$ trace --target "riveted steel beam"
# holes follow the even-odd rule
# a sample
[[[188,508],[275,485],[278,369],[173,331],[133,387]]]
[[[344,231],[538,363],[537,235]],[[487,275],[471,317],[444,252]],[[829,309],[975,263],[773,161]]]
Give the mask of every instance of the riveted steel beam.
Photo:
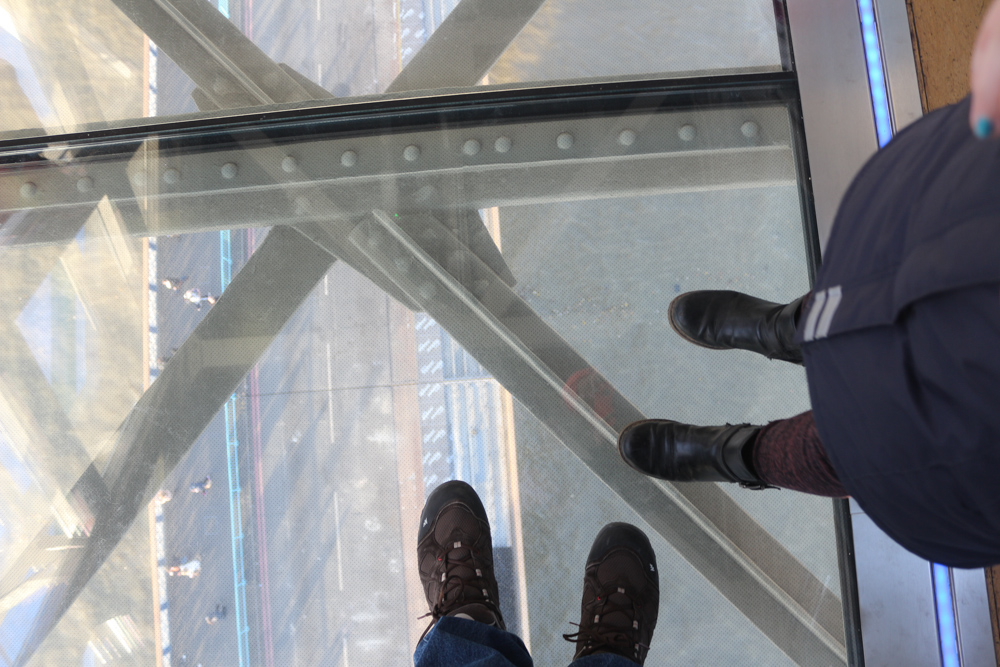
[[[63,221],[74,218],[67,211],[89,212],[102,197],[107,196],[123,213],[129,234],[145,236],[323,221],[332,215],[354,217],[375,209],[398,211],[465,209],[796,183],[795,162],[787,110],[782,106],[739,109],[726,108],[472,126],[362,135],[337,133],[333,124],[326,137],[291,141],[221,139],[180,151],[161,140],[161,148],[136,161],[129,145],[107,147],[105,155],[49,161],[0,170],[0,212],[59,210]],[[0,227],[0,245],[66,242],[76,233],[76,225],[66,224],[62,234],[48,216],[37,215]],[[336,211],[318,204],[317,193],[336,203]],[[157,216],[142,215],[149,206],[156,206]]]

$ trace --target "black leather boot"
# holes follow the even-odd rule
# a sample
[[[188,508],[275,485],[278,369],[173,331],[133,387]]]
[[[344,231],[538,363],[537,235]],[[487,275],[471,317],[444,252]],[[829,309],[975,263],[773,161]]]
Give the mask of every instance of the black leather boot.
[[[738,483],[741,487],[758,490],[773,487],[761,480],[752,469],[751,447],[761,427],[746,424],[719,426],[695,426],[668,420],[650,420],[634,421],[619,434],[618,447],[621,456],[631,467],[644,474],[671,481],[709,481]]]
[[[769,358],[802,364],[802,350],[794,341],[798,315],[805,296],[787,304],[777,304],[734,291],[696,291],[680,295],[672,301],[668,314],[670,324],[679,335],[697,345],[712,349],[743,349],[763,354]]]

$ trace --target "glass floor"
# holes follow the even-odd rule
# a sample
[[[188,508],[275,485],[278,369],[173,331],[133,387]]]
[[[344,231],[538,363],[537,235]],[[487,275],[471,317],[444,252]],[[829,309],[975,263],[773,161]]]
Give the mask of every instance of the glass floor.
[[[803,369],[748,354],[690,346],[671,330],[665,314],[677,293],[730,288],[784,303],[806,292],[818,256],[794,72],[780,5],[769,1],[600,3],[596,0],[377,0],[373,2],[212,0],[0,0],[0,480],[0,665],[406,665],[429,619],[416,568],[416,526],[425,496],[449,478],[473,483],[490,512],[503,615],[540,665],[569,663],[574,648],[560,637],[578,618],[584,561],[594,535],[608,521],[634,522],[650,535],[660,565],[661,609],[647,665],[834,665],[847,663],[835,507],[825,498],[712,484],[669,484],[638,475],[618,459],[616,432],[645,415],[702,424],[765,422],[809,409]]]

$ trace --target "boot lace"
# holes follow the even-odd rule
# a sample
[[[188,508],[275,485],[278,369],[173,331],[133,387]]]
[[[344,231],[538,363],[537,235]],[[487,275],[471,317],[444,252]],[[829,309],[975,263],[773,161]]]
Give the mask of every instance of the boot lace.
[[[624,588],[617,587],[616,592],[628,597],[628,603],[613,603],[605,591],[587,606],[583,624],[570,623],[578,628],[578,632],[562,635],[566,641],[583,644],[574,659],[600,652],[611,652],[638,660],[640,648],[650,649],[648,645],[638,641],[639,625],[637,618],[639,605],[626,594]],[[632,621],[632,625],[623,627],[620,622],[607,622],[607,618],[617,612],[624,612]]]
[[[421,620],[430,616],[432,620],[420,637],[421,641],[438,621],[452,610],[470,603],[483,604],[500,619],[500,614],[496,602],[490,598],[488,581],[485,577],[482,564],[477,562],[477,558],[482,552],[471,547],[471,542],[467,543],[463,540],[455,540],[452,547],[437,559],[442,563],[440,579],[442,584],[435,603],[429,612],[417,618]],[[466,551],[466,555],[452,558],[451,554],[460,549]],[[456,570],[475,573],[465,577],[459,574],[455,574]],[[482,595],[468,592],[469,587],[481,592]]]

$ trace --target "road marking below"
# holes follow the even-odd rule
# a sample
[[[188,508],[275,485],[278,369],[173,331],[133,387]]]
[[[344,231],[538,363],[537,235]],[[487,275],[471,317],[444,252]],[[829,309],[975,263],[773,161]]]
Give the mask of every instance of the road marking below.
[[[337,556],[338,582],[339,591],[344,591],[343,581],[342,562],[342,552],[340,534],[340,519],[338,494],[335,490],[334,495],[335,535]],[[346,658],[346,638],[344,648],[345,660]]]
[[[334,445],[335,437],[333,415],[333,401],[332,370],[331,345],[327,341],[326,348],[327,370],[327,375],[328,385],[327,389],[328,395],[328,412],[329,434],[330,443]]]

